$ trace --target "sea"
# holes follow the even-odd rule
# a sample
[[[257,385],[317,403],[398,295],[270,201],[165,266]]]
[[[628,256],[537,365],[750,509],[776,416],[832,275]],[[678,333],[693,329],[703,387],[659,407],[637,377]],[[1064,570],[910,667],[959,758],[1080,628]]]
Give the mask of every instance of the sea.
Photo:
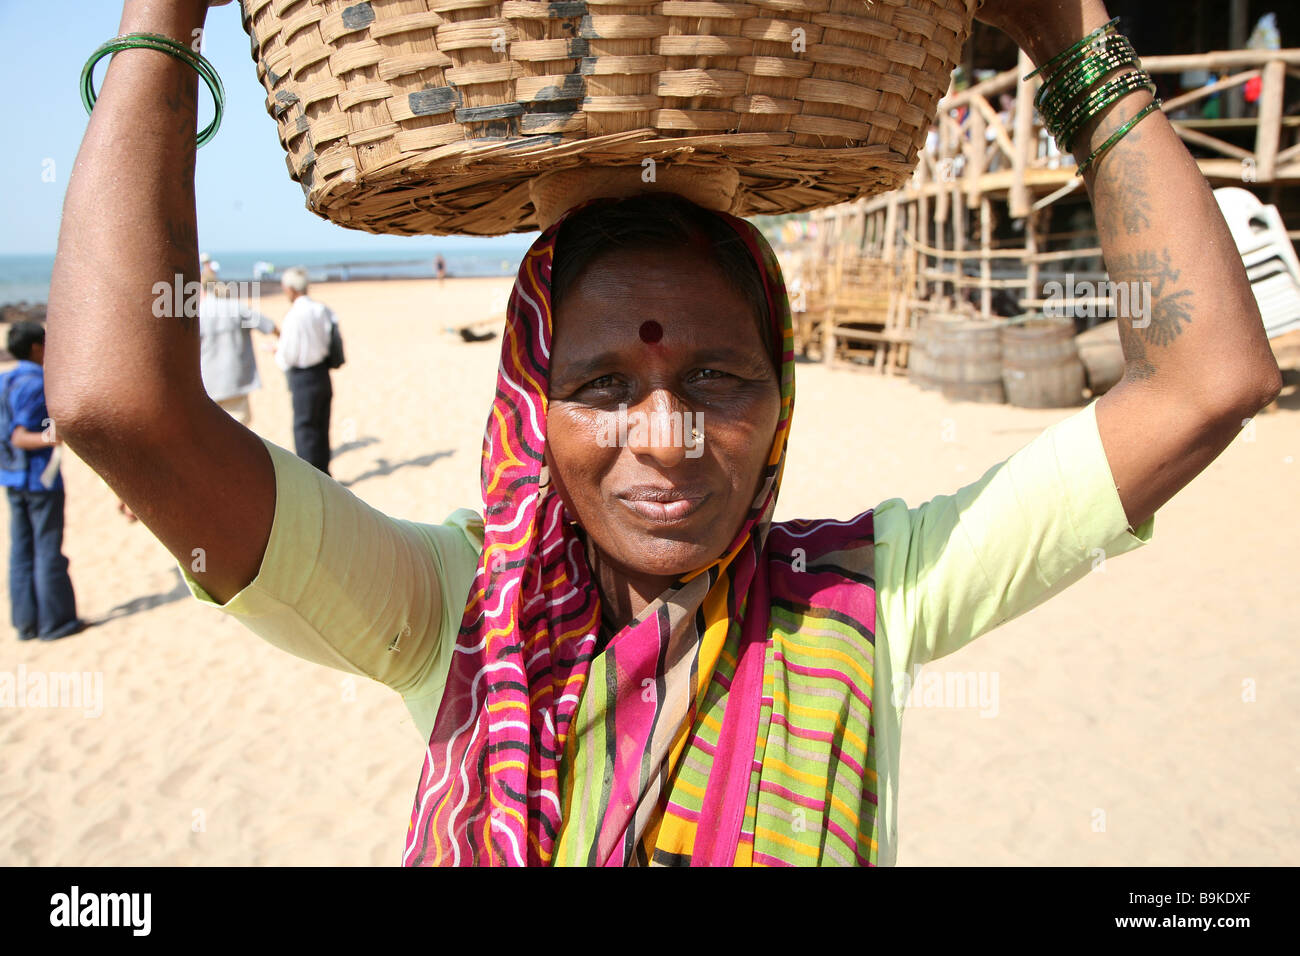
[[[530,244],[530,239],[500,238],[487,244],[422,248],[418,250],[299,250],[281,251],[247,250],[240,251],[204,250],[218,263],[221,280],[230,281],[277,278],[284,269],[295,266],[307,269],[310,280],[315,282],[397,278],[431,278],[435,276],[435,256],[440,253],[445,258],[448,277],[514,276]],[[54,257],[53,253],[37,255],[0,255],[0,305],[23,302],[31,304],[47,302]]]

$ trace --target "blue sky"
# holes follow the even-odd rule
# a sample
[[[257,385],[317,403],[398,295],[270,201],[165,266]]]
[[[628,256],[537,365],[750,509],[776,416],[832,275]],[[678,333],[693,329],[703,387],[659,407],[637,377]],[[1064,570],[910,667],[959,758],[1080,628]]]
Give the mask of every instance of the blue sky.
[[[118,0],[0,0],[0,89],[7,91],[0,112],[7,141],[0,157],[0,254],[53,253],[56,248],[63,196],[88,119],[79,95],[79,77],[84,63],[95,48],[117,33],[122,6]],[[200,246],[216,250],[389,250],[419,254],[454,244],[460,252],[525,247],[529,239],[521,236],[494,239],[376,236],[330,224],[306,210],[301,187],[289,178],[274,121],[265,111],[265,100],[236,3],[208,11],[204,54],[216,68],[226,89],[226,110],[217,136],[198,152],[196,177]],[[200,83],[200,127],[212,118],[211,93]],[[95,67],[96,89],[101,86],[107,58]],[[53,183],[42,179],[53,160]]]

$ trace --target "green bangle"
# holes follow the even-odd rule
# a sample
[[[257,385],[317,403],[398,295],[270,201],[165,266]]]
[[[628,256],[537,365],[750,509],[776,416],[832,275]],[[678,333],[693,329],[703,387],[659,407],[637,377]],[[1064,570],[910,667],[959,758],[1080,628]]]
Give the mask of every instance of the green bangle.
[[[1156,90],[1155,86],[1146,73],[1140,69],[1134,72],[1125,74],[1107,83],[1095,91],[1073,111],[1060,131],[1057,143],[1064,151],[1072,151],[1075,137],[1086,123],[1123,97],[1144,88],[1149,90],[1154,97]]]
[[[1134,53],[1131,43],[1123,34],[1111,33],[1104,37],[1094,41],[1072,53],[1042,85],[1037,95],[1045,98],[1077,81],[1077,75],[1091,63],[1101,59],[1113,57],[1120,53]]]
[[[1072,69],[1064,66],[1049,82],[1044,84],[1035,97],[1035,106],[1046,116],[1053,112],[1059,113],[1102,77],[1125,65],[1136,65],[1137,56],[1130,42],[1123,35],[1115,34],[1108,38],[1105,51],[1089,56],[1085,54],[1082,62]]]
[[[1137,56],[1115,54],[1101,59],[1090,61],[1071,77],[1070,85],[1035,103],[1049,128],[1061,128],[1063,119],[1085,94],[1098,85],[1100,80],[1125,67],[1139,67]]]
[[[1091,166],[1097,161],[1145,117],[1162,106],[1160,99],[1156,98],[1108,138],[1106,142],[1089,156],[1087,160],[1078,167],[1077,173],[1081,178]]]
[[[197,134],[196,148],[200,148],[213,138],[220,126],[225,100],[224,88],[214,67],[206,58],[172,38],[157,34],[134,33],[119,36],[107,41],[94,51],[83,68],[81,76],[81,92],[83,104],[88,113],[92,112],[97,98],[93,85],[93,68],[104,56],[132,48],[153,49],[167,54],[186,63],[195,69],[207,84],[213,96],[216,114],[210,124]]]
[[[1031,79],[1040,73],[1050,73],[1053,67],[1062,60],[1086,46],[1097,38],[1113,30],[1119,22],[1120,17],[1115,17],[1110,22],[1094,31],[1067,50],[1053,58],[1026,76],[1025,81]]]

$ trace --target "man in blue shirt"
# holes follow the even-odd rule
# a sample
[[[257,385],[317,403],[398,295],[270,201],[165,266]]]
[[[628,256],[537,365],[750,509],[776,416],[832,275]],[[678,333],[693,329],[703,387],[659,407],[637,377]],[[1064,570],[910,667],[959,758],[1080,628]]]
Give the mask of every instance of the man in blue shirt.
[[[9,434],[0,436],[14,451],[20,469],[0,471],[0,483],[5,486],[9,502],[11,533],[10,581],[11,617],[20,639],[53,640],[83,631],[86,624],[77,617],[75,596],[68,572],[68,560],[62,553],[65,494],[61,475],[55,472],[48,487],[43,480],[58,437],[44,437],[50,424],[44,394],[44,326],[30,322],[19,322],[9,329],[7,348],[19,361],[17,367],[0,378],[0,399],[6,403]]]

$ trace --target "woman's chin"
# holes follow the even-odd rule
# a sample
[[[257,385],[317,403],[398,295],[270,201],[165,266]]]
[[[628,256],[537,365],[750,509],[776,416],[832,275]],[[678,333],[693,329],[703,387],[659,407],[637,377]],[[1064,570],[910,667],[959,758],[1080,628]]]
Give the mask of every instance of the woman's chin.
[[[712,549],[702,544],[657,538],[648,538],[622,542],[615,555],[606,555],[614,558],[624,572],[641,578],[674,578],[697,570],[711,563],[720,555],[722,549]]]

